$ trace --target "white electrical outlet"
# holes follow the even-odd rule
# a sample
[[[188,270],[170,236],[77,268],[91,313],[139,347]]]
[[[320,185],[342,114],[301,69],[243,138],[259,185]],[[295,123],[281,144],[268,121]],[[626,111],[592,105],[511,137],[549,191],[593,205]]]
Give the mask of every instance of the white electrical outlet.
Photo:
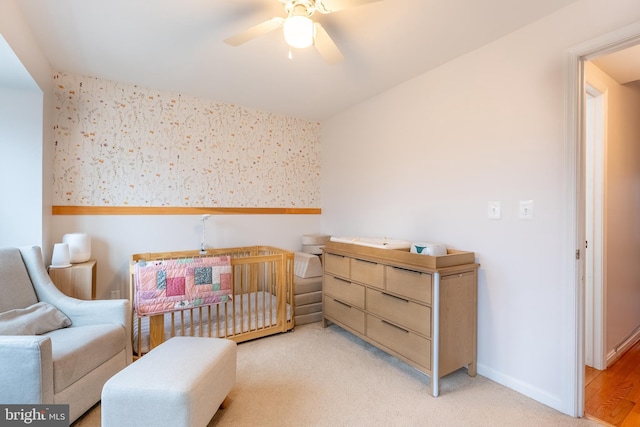
[[[533,200],[521,200],[519,203],[519,218],[523,220],[532,220],[533,218]]]
[[[111,293],[111,299],[120,299],[120,291],[118,290],[112,290]]]
[[[499,201],[489,201],[488,204],[488,219],[498,220],[501,219],[501,202]]]

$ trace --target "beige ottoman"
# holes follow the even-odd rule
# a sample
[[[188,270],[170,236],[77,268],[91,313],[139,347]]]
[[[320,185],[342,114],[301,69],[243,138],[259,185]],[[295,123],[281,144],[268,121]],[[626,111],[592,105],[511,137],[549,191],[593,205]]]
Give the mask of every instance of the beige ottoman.
[[[178,426],[205,427],[213,416],[235,384],[236,376],[236,343],[227,339],[191,337],[174,337],[154,349],[109,379],[103,387],[101,409],[102,427]]]

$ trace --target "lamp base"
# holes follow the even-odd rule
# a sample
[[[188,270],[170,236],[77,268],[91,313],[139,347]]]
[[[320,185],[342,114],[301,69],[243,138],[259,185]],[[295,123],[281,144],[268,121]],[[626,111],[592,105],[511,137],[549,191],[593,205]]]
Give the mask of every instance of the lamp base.
[[[49,269],[54,269],[67,268],[72,266],[72,264],[67,264],[65,265],[50,265]]]

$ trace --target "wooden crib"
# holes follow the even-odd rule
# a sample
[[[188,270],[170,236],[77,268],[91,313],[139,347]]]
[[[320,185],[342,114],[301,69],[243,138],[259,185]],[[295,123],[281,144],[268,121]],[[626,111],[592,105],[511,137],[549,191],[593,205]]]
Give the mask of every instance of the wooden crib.
[[[130,269],[130,298],[135,308],[135,264],[141,262],[187,259],[191,258],[219,256],[229,256],[232,270],[232,301],[205,306],[175,310],[168,313],[147,316],[139,315],[134,309],[132,333],[134,353],[142,355],[174,335],[227,338],[240,342],[288,331],[294,328],[293,279],[294,253],[269,246],[253,246],[221,249],[210,249],[203,253],[199,251],[189,251],[135,254],[131,256]]]

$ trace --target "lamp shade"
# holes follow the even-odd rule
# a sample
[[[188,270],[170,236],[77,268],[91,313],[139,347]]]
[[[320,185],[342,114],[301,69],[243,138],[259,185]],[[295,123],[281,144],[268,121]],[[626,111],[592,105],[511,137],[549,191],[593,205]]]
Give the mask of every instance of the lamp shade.
[[[69,245],[70,261],[72,263],[80,263],[88,261],[91,256],[91,240],[89,235],[85,233],[69,233],[63,235],[62,243],[66,243]]]
[[[298,16],[291,16],[286,19],[283,25],[283,32],[286,43],[290,46],[296,48],[307,48],[313,44],[314,36],[314,26],[313,22],[309,17],[297,15]]]
[[[70,256],[69,245],[66,243],[55,243],[54,245],[51,263],[51,268],[63,268],[71,266],[70,261]]]

